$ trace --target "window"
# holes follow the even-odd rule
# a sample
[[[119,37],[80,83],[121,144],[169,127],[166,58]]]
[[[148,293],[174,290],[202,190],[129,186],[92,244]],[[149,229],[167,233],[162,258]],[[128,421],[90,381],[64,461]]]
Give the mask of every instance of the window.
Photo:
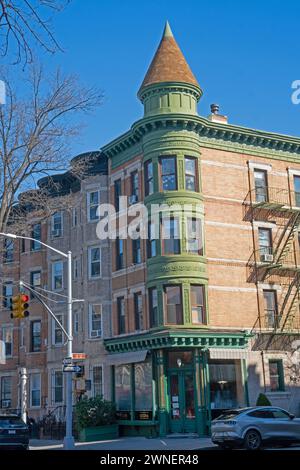
[[[256,203],[257,202],[267,202],[268,200],[268,190],[267,177],[267,173],[265,170],[261,170],[255,169],[254,172],[255,192]]]
[[[176,161],[175,157],[162,157],[160,160],[160,189],[163,191],[169,191],[176,190],[177,188],[176,162]]]
[[[90,304],[89,307],[89,334],[90,338],[94,338],[101,337],[102,335],[102,305],[98,304]]]
[[[174,217],[166,218],[168,217],[162,217],[161,228],[162,250],[162,254],[166,255],[179,254],[180,252],[180,238],[179,223],[179,219]]]
[[[135,323],[135,330],[142,330],[143,328],[143,300],[142,295],[139,291],[139,293],[134,293],[134,303]]]
[[[226,413],[227,416],[233,413],[237,413],[237,410],[228,410],[231,408],[236,408],[245,406],[244,386],[241,377],[241,360],[210,360],[209,363],[210,391],[211,409],[217,409],[222,410],[222,415],[224,409],[228,411]]]
[[[141,262],[141,242],[140,238],[138,238],[132,240],[132,245],[133,259],[133,263],[136,264],[140,264]]]
[[[14,243],[12,239],[4,239],[4,249],[3,262],[5,263],[9,263],[13,262],[14,258]]]
[[[63,375],[62,371],[54,371],[52,379],[53,380],[52,384],[53,390],[53,399],[54,403],[62,403],[63,401]]]
[[[63,262],[61,261],[57,261],[52,264],[52,289],[55,290],[62,290],[63,288]]]
[[[125,319],[125,302],[124,297],[121,297],[117,298],[117,308],[118,328],[118,334],[123,334],[126,332]]]
[[[52,338],[52,342],[55,346],[59,346],[63,344],[63,333],[60,327],[57,322],[53,319],[52,322],[53,327],[52,334],[53,332]],[[62,324],[63,324],[63,316],[57,314],[56,317],[58,321]]]
[[[40,373],[32,373],[30,376],[30,403],[31,407],[40,407],[41,405],[41,377]]]
[[[271,419],[273,418],[273,414],[271,410],[256,410],[251,412],[246,415],[252,417],[253,417],[261,419]]]
[[[146,162],[144,167],[145,177],[145,194],[146,196],[150,195],[154,193],[154,181],[153,168],[153,164],[151,160],[150,160]]]
[[[73,228],[77,226],[78,224],[78,217],[77,208],[72,208],[72,214],[71,218],[72,222],[72,226]]]
[[[63,222],[62,213],[60,210],[52,215],[51,222],[51,233],[52,237],[61,237],[63,232]]]
[[[135,197],[134,198],[134,202],[137,202],[139,198],[139,181],[138,172],[137,170],[133,172],[132,172],[130,176],[131,184],[131,196]]]
[[[155,230],[156,228],[154,223],[150,222],[148,224],[148,231],[147,250],[147,257],[150,258],[156,256],[156,241]]]
[[[31,237],[36,240],[31,240],[31,251],[37,251],[41,249],[41,244],[38,242],[41,241],[41,224],[39,223],[33,225],[32,230]]]
[[[206,322],[205,313],[205,293],[204,286],[198,285],[191,285],[191,289],[190,293],[191,299],[191,303],[192,323],[195,324],[202,324]]]
[[[74,315],[74,335],[78,335],[79,331],[80,314],[79,312],[75,312]]]
[[[272,409],[271,411],[274,419],[286,420],[290,420],[290,415],[286,412],[280,409]]]
[[[21,251],[23,254],[26,250],[26,241],[23,237],[20,242],[21,242]]]
[[[124,268],[124,254],[123,247],[124,241],[118,237],[116,239],[116,269],[118,270]]]
[[[273,360],[269,360],[269,364],[270,384],[270,390],[273,392],[280,391],[284,391],[284,376],[283,365],[282,360],[275,360],[271,359]]]
[[[182,300],[181,291],[181,286],[164,286],[165,304],[165,317],[166,323],[171,324],[182,324],[183,322]]]
[[[30,340],[31,348],[31,352],[37,352],[41,351],[41,321],[39,320],[37,321],[32,321],[31,323],[31,327],[30,331],[31,333],[31,342]]]
[[[10,308],[10,305],[13,294],[13,283],[11,282],[7,282],[3,284],[3,307],[6,308]]]
[[[198,187],[197,168],[197,159],[192,157],[185,157],[185,189],[187,190],[194,191],[198,191]]]
[[[99,220],[99,216],[98,216],[97,212],[100,202],[100,192],[98,191],[92,191],[87,193],[88,214],[88,221],[94,221]]]
[[[89,265],[89,277],[92,278],[99,278],[101,275],[101,251],[100,247],[91,247],[88,249]]]
[[[1,378],[1,402],[0,407],[3,408],[9,408],[11,407],[12,395],[12,377],[8,376],[5,376]]]
[[[300,205],[300,176],[298,176],[294,175],[294,182],[295,200],[295,204],[298,208]]]
[[[34,271],[30,272],[30,284],[34,290],[35,289],[37,288],[37,292],[39,292],[39,288],[41,287],[41,271]],[[32,300],[35,296],[33,292],[30,292],[30,296]]]
[[[150,288],[148,292],[149,292],[149,313],[150,319],[149,317],[150,323],[150,327],[153,327],[158,325],[158,304],[157,289],[155,288]]]
[[[2,339],[5,345],[5,356],[8,357],[12,357],[13,351],[13,329],[11,326],[7,326],[2,328]]]
[[[258,229],[259,241],[259,246],[260,260],[264,262],[265,256],[266,255],[272,255],[273,250],[272,249],[272,233],[271,229],[267,228],[260,228]]]
[[[116,212],[119,212],[120,208],[120,198],[122,193],[121,184],[121,179],[119,179],[114,182],[114,194],[115,206]]]
[[[131,365],[121,365],[115,367],[115,399],[118,412],[119,411],[130,411],[131,409]]]
[[[99,396],[103,396],[103,373],[102,366],[94,366],[93,369],[93,395],[94,397]]]
[[[203,255],[203,247],[202,230],[202,226],[201,219],[197,218],[187,218],[187,224],[186,228],[187,232],[186,236],[187,240],[187,252],[200,255]]]
[[[276,291],[272,290],[265,290],[263,291],[264,301],[264,312],[266,327],[272,328],[277,327],[278,319],[277,297]]]
[[[152,411],[153,402],[152,383],[152,364],[150,359],[148,359],[144,362],[134,364],[134,380],[135,388],[134,386],[135,394],[135,411],[138,412],[148,411]]]
[[[79,278],[80,274],[80,260],[79,258],[75,258],[73,261],[73,279],[75,280]]]

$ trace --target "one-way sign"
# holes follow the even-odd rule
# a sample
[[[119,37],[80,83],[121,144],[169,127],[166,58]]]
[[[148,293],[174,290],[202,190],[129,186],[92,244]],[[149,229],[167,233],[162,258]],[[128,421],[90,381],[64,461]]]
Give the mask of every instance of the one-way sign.
[[[67,372],[78,373],[81,371],[81,367],[77,365],[69,364],[67,364],[63,366],[63,372]]]

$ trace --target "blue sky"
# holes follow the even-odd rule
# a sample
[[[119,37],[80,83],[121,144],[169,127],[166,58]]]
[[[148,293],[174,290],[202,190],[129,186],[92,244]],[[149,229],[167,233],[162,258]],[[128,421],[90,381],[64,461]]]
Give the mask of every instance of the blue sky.
[[[137,91],[160,40],[166,19],[168,19],[175,37],[204,92],[198,107],[199,115],[208,116],[210,103],[216,102],[220,104],[220,112],[228,115],[230,123],[276,132],[299,136],[300,107],[291,103],[291,83],[300,78],[300,50],[299,33],[300,1],[250,1],[152,0],[72,0],[71,4],[54,19],[54,32],[65,52],[52,56],[41,55],[49,69],[59,64],[65,72],[79,74],[83,83],[100,87],[106,96],[103,105],[94,115],[86,117],[86,126],[79,140],[73,142],[73,155],[83,151],[97,149],[127,130],[133,122],[142,116],[142,107],[136,96]]]

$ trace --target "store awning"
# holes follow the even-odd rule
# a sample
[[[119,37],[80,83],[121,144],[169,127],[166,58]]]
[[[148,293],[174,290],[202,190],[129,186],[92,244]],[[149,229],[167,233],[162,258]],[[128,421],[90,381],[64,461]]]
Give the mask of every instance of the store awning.
[[[143,350],[139,351],[123,353],[111,354],[107,356],[105,361],[104,364],[111,365],[117,365],[133,363],[141,362],[145,361],[148,351],[149,350]]]
[[[209,354],[211,359],[246,359],[248,358],[249,350],[247,349],[233,349],[227,348],[229,349],[223,348],[209,348]]]

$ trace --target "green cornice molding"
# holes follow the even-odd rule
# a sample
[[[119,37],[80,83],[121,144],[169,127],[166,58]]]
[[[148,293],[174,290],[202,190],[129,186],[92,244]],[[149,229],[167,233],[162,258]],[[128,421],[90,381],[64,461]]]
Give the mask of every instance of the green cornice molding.
[[[199,347],[205,349],[210,347],[229,348],[246,348],[251,335],[244,331],[231,332],[219,331],[204,329],[180,331],[171,330],[167,331],[164,327],[164,331],[149,332],[142,334],[128,335],[121,337],[104,339],[104,344],[107,351],[111,353],[115,353],[135,351],[146,349],[150,350],[157,349],[175,347],[173,348]]]
[[[151,84],[141,89],[138,94],[138,98],[143,102],[146,97],[159,93],[178,92],[184,92],[188,94],[192,94],[198,102],[203,93],[202,89],[199,87],[190,83],[178,82],[158,82],[160,83]]]
[[[300,152],[300,138],[286,135],[252,129],[234,125],[212,122],[204,117],[178,114],[163,115],[151,116],[140,120],[133,124],[132,129],[102,148],[102,152],[114,161],[114,157],[118,156],[116,166],[120,160],[120,155],[143,140],[144,136],[151,132],[164,129],[185,130],[192,131],[198,135],[200,146],[264,157],[274,159],[279,159],[294,162],[299,162]]]

